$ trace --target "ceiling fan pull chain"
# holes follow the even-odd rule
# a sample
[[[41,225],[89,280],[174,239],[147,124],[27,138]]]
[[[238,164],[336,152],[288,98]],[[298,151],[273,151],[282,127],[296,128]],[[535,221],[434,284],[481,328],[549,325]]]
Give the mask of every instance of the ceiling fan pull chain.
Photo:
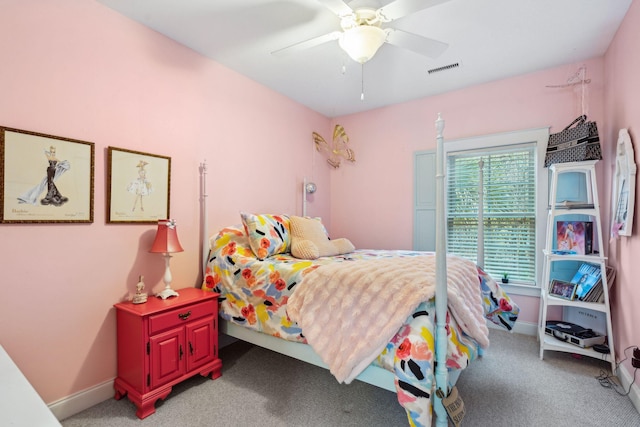
[[[361,101],[364,101],[364,63],[362,63],[361,66]]]

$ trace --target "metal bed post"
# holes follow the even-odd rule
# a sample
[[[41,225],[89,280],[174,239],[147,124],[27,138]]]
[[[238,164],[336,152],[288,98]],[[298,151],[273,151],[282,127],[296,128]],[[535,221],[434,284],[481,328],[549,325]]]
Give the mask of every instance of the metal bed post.
[[[447,396],[448,390],[448,379],[446,363],[447,349],[446,317],[447,307],[447,274],[446,257],[447,253],[446,243],[445,200],[445,183],[443,137],[444,121],[439,113],[435,123],[437,132],[436,159],[436,333],[435,348],[436,352],[435,385],[435,392],[433,398],[434,411],[436,415],[436,426],[444,427],[448,425],[447,415],[441,399]]]

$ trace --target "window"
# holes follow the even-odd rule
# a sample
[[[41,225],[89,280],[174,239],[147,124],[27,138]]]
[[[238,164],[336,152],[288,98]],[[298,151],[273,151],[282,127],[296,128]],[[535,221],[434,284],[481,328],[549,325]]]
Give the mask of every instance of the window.
[[[505,271],[512,280],[525,284],[535,284],[536,235],[536,221],[535,148],[531,143],[520,146],[502,147],[478,151],[450,153],[447,157],[447,233],[448,251],[484,265],[484,269],[494,278],[500,278]],[[482,215],[484,245],[479,245],[480,231],[479,220]],[[482,194],[482,212],[480,212],[480,190]]]
[[[483,264],[486,271],[497,280],[508,272],[511,284],[535,286],[542,264],[541,251],[544,245],[544,231],[547,211],[548,173],[543,167],[544,155],[548,138],[548,128],[483,136],[453,141],[445,141],[445,155],[447,182],[446,194],[447,202],[447,241],[448,251]],[[479,217],[484,225],[484,245],[479,244]],[[480,167],[482,166],[482,212],[479,208]]]

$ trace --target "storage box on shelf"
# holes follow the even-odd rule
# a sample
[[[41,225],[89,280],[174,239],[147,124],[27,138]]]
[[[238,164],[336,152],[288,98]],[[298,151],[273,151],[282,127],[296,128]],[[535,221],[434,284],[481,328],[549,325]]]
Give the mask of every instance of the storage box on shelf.
[[[548,214],[543,269],[538,337],[540,344],[540,358],[543,358],[545,350],[569,352],[606,360],[611,364],[612,371],[615,371],[615,354],[610,311],[608,277],[606,263],[606,258],[602,252],[602,234],[595,168],[596,160],[583,162],[565,163],[551,165],[550,205]],[[549,308],[555,306],[570,307],[602,313],[605,320],[604,332],[608,346],[594,346],[604,341],[598,332],[586,330],[582,335],[571,339],[573,335],[555,331],[559,319],[548,319]],[[598,280],[593,278],[599,276],[601,295],[592,294],[587,298],[588,291],[579,280],[583,277],[577,274],[578,266],[570,281],[576,285],[573,296],[568,297],[550,288],[554,278],[552,272],[554,266],[560,263],[570,263],[575,266],[581,262],[594,268],[585,267],[594,277],[583,279]],[[587,201],[573,202],[558,202],[558,184],[561,174],[570,174],[584,180]],[[573,235],[566,225],[577,222],[593,225],[584,228],[593,233],[591,251],[585,241],[589,234]],[[558,222],[565,228],[561,236],[558,235]],[[587,218],[583,221],[576,220],[576,217]],[[560,328],[569,328],[566,324]]]

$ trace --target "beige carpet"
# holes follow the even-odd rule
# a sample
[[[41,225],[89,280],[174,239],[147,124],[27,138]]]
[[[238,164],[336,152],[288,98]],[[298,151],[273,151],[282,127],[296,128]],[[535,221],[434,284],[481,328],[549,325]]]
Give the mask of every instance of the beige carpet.
[[[393,393],[359,382],[347,386],[338,384],[326,370],[238,341],[222,350],[223,376],[215,381],[195,377],[175,387],[166,400],[157,402],[155,414],[141,421],[135,418],[135,406],[125,399],[118,401],[110,399],[63,421],[63,427],[90,426],[155,426],[245,426],[408,426],[406,416]],[[483,358],[476,360],[461,376],[457,385],[467,411],[463,425],[472,427],[531,426],[640,426],[640,416],[627,397],[619,396],[613,389],[602,387],[595,377],[609,366],[606,362],[590,358],[575,358],[571,354],[546,352],[544,361],[539,360],[537,340],[533,337],[514,334],[491,329],[491,346]]]

